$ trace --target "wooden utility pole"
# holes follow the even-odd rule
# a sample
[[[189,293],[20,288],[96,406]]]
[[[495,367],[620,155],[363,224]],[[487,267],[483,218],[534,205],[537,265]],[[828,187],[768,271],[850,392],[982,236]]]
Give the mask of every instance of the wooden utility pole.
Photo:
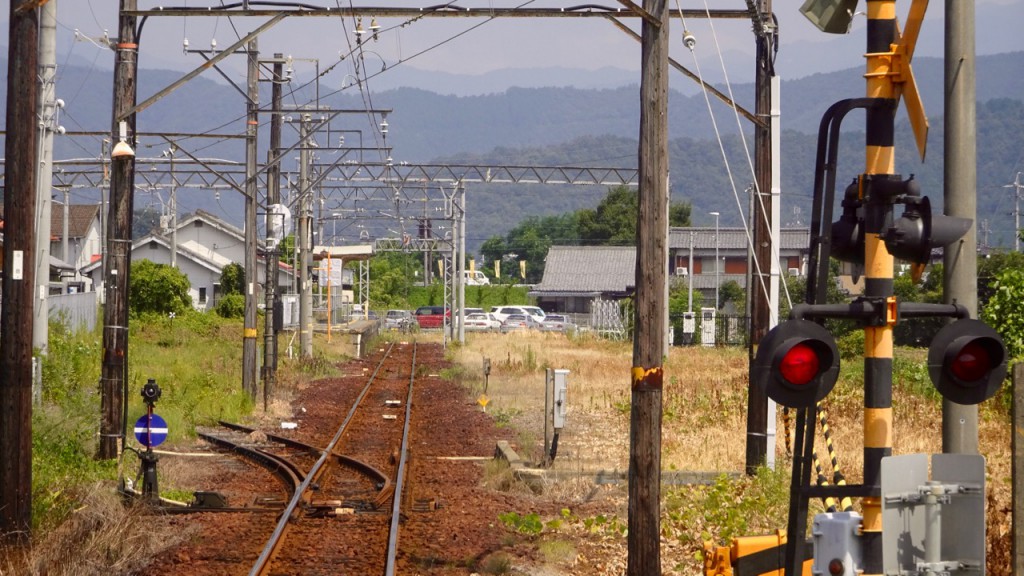
[[[774,74],[774,52],[776,33],[771,16],[771,0],[760,0],[757,17],[754,22],[756,43],[755,115],[764,122],[755,124],[755,184],[753,192],[757,197],[753,203],[754,208],[749,217],[753,230],[753,260],[756,265],[750,275],[752,282],[747,288],[751,305],[751,323],[749,356],[748,360],[752,371],[756,348],[771,327],[771,300],[769,296],[773,255],[770,220],[772,213],[772,135],[768,121],[771,111],[771,85]],[[754,474],[758,467],[766,463],[767,451],[775,447],[768,447],[768,419],[775,416],[768,413],[769,402],[766,393],[751,380],[748,390],[746,454],[745,467],[747,474]]]
[[[661,574],[660,557],[660,504],[663,359],[666,352],[665,323],[666,308],[668,187],[667,128],[669,28],[668,4],[665,0],[644,0],[643,9],[651,18],[644,18],[642,26],[639,148],[638,153],[639,182],[638,201],[635,326],[631,386],[631,405],[627,576],[656,576]]]
[[[256,224],[257,166],[257,138],[259,97],[258,92],[258,78],[259,72],[257,39],[253,38],[248,43],[246,52],[248,60],[247,87],[246,165],[245,208],[245,265],[246,275],[244,303],[243,352],[242,379],[243,388],[255,401],[257,390],[257,356],[256,289],[258,285]]]
[[[118,154],[111,162],[110,200],[107,219],[108,227],[104,284],[105,295],[102,363],[101,372],[101,423],[97,458],[102,459],[117,458],[123,437],[123,405],[126,392],[128,364],[128,295],[131,248],[131,225],[135,171],[135,158],[133,154]],[[135,150],[135,113],[121,117],[135,106],[137,86],[137,67],[136,18],[126,13],[136,9],[136,0],[120,0],[119,31],[116,47],[113,83],[112,143],[120,144],[121,122],[125,123],[125,143]]]
[[[977,220],[976,140],[975,0],[946,0],[945,25],[944,205],[946,215]],[[944,274],[944,303],[955,302],[966,307],[972,318],[977,318],[977,246],[976,227],[972,227],[959,241],[945,248],[943,252]],[[962,405],[943,398],[942,443],[944,453],[978,454],[978,409],[976,405]]]
[[[264,409],[272,390],[276,378],[277,356],[277,337],[274,324],[278,287],[278,241],[270,239],[268,234],[266,254],[265,299],[265,331],[263,376],[264,384]],[[283,58],[282,53],[275,53],[274,58],[271,94],[273,111],[271,116],[269,160],[278,158],[281,144],[282,114],[280,113],[282,102]],[[276,216],[270,213],[270,207],[280,203],[280,159],[270,165],[267,170],[267,207],[268,231],[271,226],[271,222]],[[280,228],[283,234],[283,222],[275,222]]]
[[[0,314],[0,536],[5,542],[26,543],[31,531],[31,471],[32,449],[31,432],[33,299],[35,292],[35,250],[36,166],[38,159],[38,123],[36,117],[38,90],[38,9],[18,10],[21,2],[11,1],[10,6],[5,154],[3,275],[2,284],[3,305]]]

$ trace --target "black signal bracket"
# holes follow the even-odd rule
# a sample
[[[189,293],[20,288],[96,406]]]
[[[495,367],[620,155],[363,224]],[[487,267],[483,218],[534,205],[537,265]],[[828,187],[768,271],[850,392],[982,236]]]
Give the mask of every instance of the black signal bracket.
[[[903,180],[900,174],[867,174],[862,176],[864,180],[864,193],[865,201],[886,204],[918,204],[921,197],[920,186],[912,173],[908,179]]]
[[[885,326],[888,322],[887,314],[888,304],[887,299],[883,298],[860,297],[848,304],[798,304],[793,306],[790,317],[794,319],[818,320],[823,319],[850,319],[860,321],[861,325],[876,326]],[[958,303],[947,304],[908,302],[897,302],[896,323],[903,319],[929,317],[947,317],[959,319],[969,318],[970,314],[966,307]]]

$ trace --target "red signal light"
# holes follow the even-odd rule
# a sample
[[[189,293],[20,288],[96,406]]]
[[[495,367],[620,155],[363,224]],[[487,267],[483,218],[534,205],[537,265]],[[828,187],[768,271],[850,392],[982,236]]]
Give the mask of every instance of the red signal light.
[[[992,367],[988,350],[976,340],[970,342],[961,349],[952,362],[950,369],[956,377],[962,380],[966,383],[975,382],[984,377]]]
[[[837,382],[839,368],[839,353],[833,337],[825,328],[814,322],[801,319],[791,319],[773,328],[760,342],[751,374],[752,382],[765,391],[768,397],[784,406],[795,408],[810,407],[827,395]]]
[[[820,364],[818,356],[814,349],[805,343],[799,343],[786,352],[779,364],[780,375],[791,384],[801,386],[811,383],[818,374]]]
[[[929,375],[939,392],[947,399],[958,404],[969,405],[977,404],[991,397],[998,391],[1006,377],[1008,353],[1002,339],[995,330],[977,319],[960,319],[946,325],[935,336],[929,349],[928,360]]]

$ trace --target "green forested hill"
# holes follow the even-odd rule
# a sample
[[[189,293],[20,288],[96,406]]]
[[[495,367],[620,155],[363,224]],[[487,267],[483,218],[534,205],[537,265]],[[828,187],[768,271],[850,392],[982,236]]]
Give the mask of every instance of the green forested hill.
[[[1003,186],[1012,180],[1014,171],[1024,169],[1024,101],[1001,99],[978,103],[978,220],[987,220],[990,245],[1012,246],[1013,196]],[[469,189],[469,240],[474,247],[489,237],[509,230],[525,215],[558,213],[595,205],[605,191],[578,187],[555,187],[479,185]],[[693,204],[693,224],[706,225],[712,222],[707,212],[721,212],[721,226],[740,225],[740,212],[716,141],[678,138],[669,142],[673,201],[687,200]],[[594,159],[623,158],[621,165],[633,166],[638,141],[623,137],[583,137],[559,146],[520,149],[502,148],[483,154],[459,155],[443,158],[453,163],[502,162],[513,164],[564,165],[595,164]],[[784,225],[808,224],[817,137],[788,129],[782,133],[782,212]],[[932,117],[927,159],[920,162],[908,123],[902,121],[897,128],[897,171],[907,177],[913,173],[935,205],[942,206],[943,154],[942,117]],[[841,140],[837,184],[839,198],[847,183],[864,169],[863,119],[852,114]],[[748,206],[744,190],[751,182],[751,173],[739,136],[730,136],[723,140],[743,210]]]
[[[548,165],[633,166],[637,158],[638,87],[588,90],[569,88],[514,88],[498,93],[466,97],[444,96],[409,87],[370,93],[370,98],[348,92],[334,93],[328,76],[320,89],[322,105],[345,109],[391,108],[387,144],[395,161]],[[1013,197],[1005,187],[1024,166],[1024,51],[977,58],[979,218],[990,232],[988,244],[1011,245]],[[736,202],[703,97],[670,93],[670,153],[673,199],[692,201],[694,224],[709,224],[708,211],[721,211],[723,225],[739,225],[743,196]],[[782,81],[782,145],[783,220],[788,224],[807,223],[815,148],[815,135],[822,112],[834,101],[863,94],[862,69],[852,69]],[[469,189],[469,241],[473,250],[487,237],[507,231],[526,215],[561,213],[596,204],[606,191],[594,188],[480,185]],[[243,133],[244,104],[238,91],[204,77],[192,81],[139,115],[140,131]],[[915,71],[926,110],[932,119],[928,161],[920,164],[903,114],[898,129],[898,172],[917,175],[925,192],[942,204],[942,62],[937,59],[915,59]],[[69,131],[110,129],[111,73],[67,65],[59,69],[58,96],[68,102],[60,120]],[[733,112],[712,97],[713,107],[729,158],[735,184],[741,195],[752,180]],[[850,114],[841,145],[840,186],[860,171],[863,164],[863,113]],[[206,209],[240,224],[242,200],[230,192],[218,197],[196,193],[193,199],[178,198],[182,210]],[[183,144],[198,156],[243,159],[242,140],[217,142],[192,140]],[[99,156],[100,137],[57,138],[56,159]],[[139,80],[139,99],[144,99],[179,78],[181,73],[142,69]],[[345,115],[343,126],[361,132],[359,145],[374,146],[364,114]],[[289,107],[309,102],[313,88],[307,87],[285,97]],[[748,108],[754,91],[750,85],[736,85],[732,92]],[[158,139],[139,150],[140,156],[158,156],[167,143]],[[259,158],[265,158],[266,129],[261,129]],[[261,82],[261,103],[269,102],[269,88]],[[294,142],[295,130],[285,130],[285,145]],[[747,123],[742,122],[749,144],[753,143]]]

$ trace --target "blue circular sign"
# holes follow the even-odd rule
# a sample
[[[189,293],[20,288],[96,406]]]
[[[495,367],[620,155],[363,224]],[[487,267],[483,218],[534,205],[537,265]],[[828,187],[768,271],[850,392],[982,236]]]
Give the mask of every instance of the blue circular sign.
[[[134,431],[136,439],[143,445],[149,448],[159,445],[165,441],[168,433],[167,423],[163,418],[156,414],[145,414],[139,418],[135,424]]]

